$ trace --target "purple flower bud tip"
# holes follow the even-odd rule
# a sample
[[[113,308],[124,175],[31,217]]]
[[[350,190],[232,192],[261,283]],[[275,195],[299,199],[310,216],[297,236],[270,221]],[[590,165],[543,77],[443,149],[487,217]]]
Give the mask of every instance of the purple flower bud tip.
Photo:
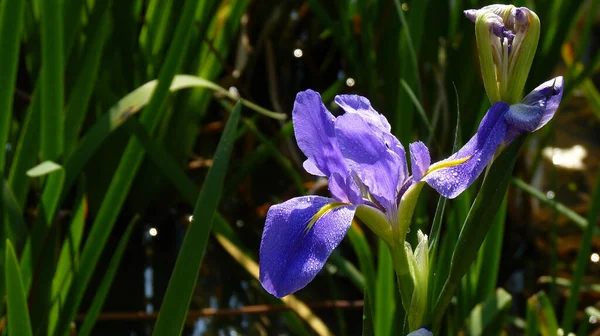
[[[477,11],[479,10],[474,9],[470,9],[468,10],[464,10],[463,12],[467,18],[471,20],[471,21],[475,23],[476,19]]]
[[[507,34],[510,36],[510,32],[506,30],[504,24],[500,21],[502,20],[491,20],[490,31],[495,35],[502,38],[503,37],[508,37]]]

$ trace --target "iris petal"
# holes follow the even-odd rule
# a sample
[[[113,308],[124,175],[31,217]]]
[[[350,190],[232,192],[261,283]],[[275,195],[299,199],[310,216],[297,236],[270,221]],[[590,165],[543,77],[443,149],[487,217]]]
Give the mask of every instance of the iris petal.
[[[310,90],[297,93],[292,115],[296,140],[299,147],[307,157],[309,159],[304,163],[304,167],[310,174],[329,177],[334,172],[346,172],[343,160],[335,139],[334,122],[336,118],[328,111],[322,102],[320,96],[317,92]]]
[[[522,103],[527,105],[538,104],[544,108],[541,118],[535,130],[538,130],[551,120],[559,106],[562,98],[564,85],[564,81],[562,76],[559,76],[543,83],[537,87],[522,100]]]
[[[400,181],[400,167],[405,166],[405,159],[400,157],[388,147],[384,139],[371,128],[362,117],[354,113],[348,113],[336,118],[336,137],[343,156],[349,169],[356,174],[372,195],[387,209],[395,206],[396,195]]]
[[[564,82],[563,77],[559,76],[551,80],[544,82],[525,97],[520,104],[516,104],[511,106],[505,117],[508,124],[506,135],[504,140],[506,144],[510,143],[523,132],[532,132],[538,130],[550,121],[553,117],[562,99]]]
[[[411,143],[409,146],[411,157],[411,167],[414,181],[420,181],[424,174],[428,171],[430,164],[430,154],[428,149],[425,144],[419,141],[420,142]]]
[[[492,106],[482,120],[476,134],[456,153],[452,155],[447,159],[434,164],[434,166],[453,161],[457,163],[444,168],[433,170],[422,179],[442,195],[449,198],[454,198],[468,188],[477,178],[492,158],[496,150],[503,140],[505,136],[507,126],[504,116],[509,106],[503,102],[498,102]]]
[[[370,102],[367,98],[357,95],[339,95],[335,97],[335,101],[346,113],[359,115],[369,127],[379,138],[383,139],[386,145],[401,158],[404,160],[404,164],[399,167],[400,171],[400,179],[403,180],[408,177],[408,172],[405,160],[406,156],[404,148],[400,142],[391,132],[391,127],[384,115],[378,113],[372,106]]]
[[[291,199],[283,203],[272,206],[268,211],[260,249],[260,282],[268,292],[277,297],[282,297],[290,294],[306,286],[317,274],[321,270],[332,251],[337,247],[344,237],[352,222],[356,208],[352,205],[332,204],[336,200],[318,196],[305,196]],[[321,211],[321,216],[313,222],[313,217]],[[326,212],[321,210],[329,205]]]

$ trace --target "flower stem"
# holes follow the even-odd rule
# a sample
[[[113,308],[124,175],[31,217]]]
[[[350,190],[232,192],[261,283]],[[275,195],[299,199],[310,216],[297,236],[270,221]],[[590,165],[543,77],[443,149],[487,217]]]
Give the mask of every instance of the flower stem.
[[[402,243],[394,246],[388,246],[391,254],[399,288],[404,309],[407,313],[410,311],[411,303],[414,287],[414,283],[413,278],[410,272],[409,262],[407,256],[406,251]]]

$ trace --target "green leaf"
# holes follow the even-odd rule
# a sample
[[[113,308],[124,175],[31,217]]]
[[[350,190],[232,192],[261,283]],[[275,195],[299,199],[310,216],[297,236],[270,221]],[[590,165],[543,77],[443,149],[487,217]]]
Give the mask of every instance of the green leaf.
[[[469,335],[473,336],[498,334],[502,327],[508,314],[508,311],[511,306],[512,300],[511,295],[501,288],[499,288],[492,297],[477,305],[475,307],[471,312],[466,322],[466,328]]]
[[[42,176],[47,175],[58,170],[62,169],[62,166],[52,161],[45,161],[30,169],[26,172],[26,175],[30,177],[38,177]]]
[[[594,225],[588,225],[585,230],[581,239],[580,246],[576,261],[574,272],[572,276],[570,291],[570,295],[566,302],[563,314],[562,326],[565,334],[569,334],[572,330],[575,314],[580,297],[579,293],[581,288],[585,271],[588,265],[588,259],[591,251],[593,232],[594,228],[597,228],[596,224],[600,209],[600,172],[599,170],[596,179],[595,195],[590,206],[587,219],[588,223],[594,223]]]
[[[5,264],[6,268],[5,277],[6,284],[8,333],[9,336],[23,336],[32,335],[32,331],[30,321],[25,291],[23,285],[21,278],[21,274],[17,258],[14,250],[10,241],[6,239],[6,245]]]
[[[233,148],[234,138],[241,111],[241,105],[239,102],[234,109],[226,126],[214,156],[213,164],[208,172],[193,213],[193,219],[189,227],[180,250],[159,314],[154,331],[154,335],[169,335],[181,333],[186,314],[189,306],[210,232],[214,214],[219,200],[231,152]]]
[[[526,138],[523,134],[500,154],[488,171],[482,186],[468,214],[460,233],[452,255],[449,275],[436,302],[433,313],[434,330],[438,330],[440,322],[451,299],[464,276],[479,253],[477,253],[494,221],[487,220],[494,216],[500,207],[505,195],[515,162],[518,156],[519,151]]]
[[[23,212],[18,204],[12,191],[6,180],[2,179],[1,181],[2,185],[2,189],[1,198],[2,204],[0,207],[7,216],[3,219],[8,221],[8,225],[5,225],[6,233],[6,238],[10,239],[16,245],[16,249],[19,250],[19,246],[25,241],[28,232],[28,228],[23,217]]]
[[[42,160],[57,160],[62,154],[64,147],[64,79],[63,30],[63,8],[62,1],[41,1],[41,12],[45,14],[40,16],[41,26],[42,64],[40,76],[41,111],[40,126],[40,134],[41,138],[40,147]]]
[[[18,61],[21,33],[23,27],[25,2],[20,0],[5,0],[0,5],[0,75],[0,112],[0,147],[2,151],[0,154],[0,172],[4,172],[5,158],[5,153],[4,149],[8,140],[10,131],[12,112],[13,98],[18,67]]]
[[[78,265],[81,244],[84,230],[87,207],[87,202],[84,194],[85,190],[85,185],[83,182],[78,185],[77,193],[75,197],[74,212],[73,217],[68,227],[68,231],[63,241],[52,283],[52,295],[51,299],[52,303],[48,317],[48,328],[49,334],[54,334],[58,321],[60,310],[67,297],[70,288]]]
[[[527,300],[528,307],[534,312],[537,319],[537,325],[542,336],[554,336],[558,335],[558,324],[554,310],[550,301],[546,294],[543,292],[538,292]]]
[[[79,330],[79,335],[81,336],[90,334],[95,323],[100,313],[105,300],[108,294],[114,278],[119,267],[121,259],[126,249],[129,239],[134,228],[140,217],[138,214],[131,221],[123,235],[119,241],[118,245],[110,261],[108,268],[104,271],[104,275],[99,287],[96,289],[96,293],[90,307],[87,312],[85,320]]]

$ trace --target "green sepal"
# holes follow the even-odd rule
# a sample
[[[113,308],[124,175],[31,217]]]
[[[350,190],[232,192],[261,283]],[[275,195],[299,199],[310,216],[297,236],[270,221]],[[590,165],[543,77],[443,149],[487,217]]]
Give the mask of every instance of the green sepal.
[[[475,29],[478,52],[482,76],[485,90],[492,104],[493,104],[501,100],[496,73],[496,69],[493,57],[493,51],[490,41],[492,33],[488,21],[490,18],[496,15],[490,11],[478,15],[477,16],[475,24]]]
[[[511,58],[517,58],[513,69],[509,69],[509,76],[506,97],[501,97],[503,101],[504,101],[511,105],[517,103],[521,100],[522,94],[536,51],[540,34],[540,22],[538,17],[532,10],[527,11],[528,17],[528,26],[518,51],[514,49],[515,54]]]

